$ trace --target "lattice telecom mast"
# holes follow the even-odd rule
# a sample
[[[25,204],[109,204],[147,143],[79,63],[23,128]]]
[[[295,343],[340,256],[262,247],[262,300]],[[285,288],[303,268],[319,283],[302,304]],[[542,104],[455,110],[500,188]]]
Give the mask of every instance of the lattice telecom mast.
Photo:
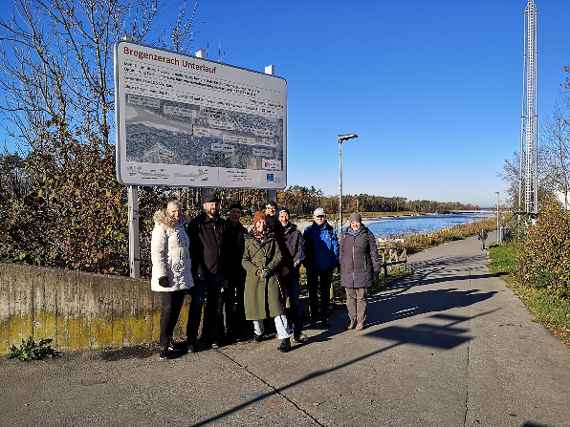
[[[529,214],[538,212],[538,182],[537,135],[538,126],[537,105],[537,10],[534,0],[529,0],[524,13],[525,18],[524,59],[523,96],[521,119],[520,152],[519,179],[519,210]]]

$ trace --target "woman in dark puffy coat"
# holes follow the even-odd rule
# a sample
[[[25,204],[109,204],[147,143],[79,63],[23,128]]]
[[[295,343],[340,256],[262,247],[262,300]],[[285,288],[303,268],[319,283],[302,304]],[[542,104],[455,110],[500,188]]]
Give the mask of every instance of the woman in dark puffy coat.
[[[341,275],[341,284],[346,290],[346,302],[349,318],[348,329],[362,330],[365,326],[366,316],[366,289],[371,286],[380,269],[380,262],[375,238],[371,231],[362,224],[360,213],[353,213],[350,218],[350,226],[343,233],[341,239],[341,257],[340,261]]]

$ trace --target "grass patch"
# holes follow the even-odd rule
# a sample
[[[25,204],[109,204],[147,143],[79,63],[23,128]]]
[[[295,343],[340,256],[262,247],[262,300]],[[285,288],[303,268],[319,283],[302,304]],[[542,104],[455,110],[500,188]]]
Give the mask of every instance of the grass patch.
[[[559,297],[548,294],[544,289],[519,286],[511,286],[519,297],[523,302],[535,316],[536,320],[552,331],[552,333],[560,338],[566,345],[570,346],[570,301],[562,299]]]
[[[494,246],[490,248],[489,254],[491,259],[490,268],[493,273],[507,273],[506,279],[509,286],[513,291],[527,307],[534,316],[536,321],[542,324],[563,341],[566,345],[570,346],[570,300],[551,294],[544,288],[535,288],[519,284],[514,277],[514,273],[517,268],[517,260],[518,248],[515,243],[510,243],[503,246]]]
[[[517,266],[516,260],[518,252],[518,247],[513,243],[500,246],[492,245],[489,249],[489,254],[491,259],[490,268],[491,272],[496,273],[506,273],[510,275],[515,273]]]

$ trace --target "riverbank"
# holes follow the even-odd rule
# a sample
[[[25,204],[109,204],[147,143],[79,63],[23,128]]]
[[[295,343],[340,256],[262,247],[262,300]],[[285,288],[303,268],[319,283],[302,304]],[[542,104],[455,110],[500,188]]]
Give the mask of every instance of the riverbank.
[[[462,240],[469,237],[477,235],[481,229],[485,229],[488,233],[496,228],[495,219],[489,218],[484,220],[452,226],[435,232],[418,234],[405,235],[398,238],[385,240],[381,239],[378,240],[380,245],[405,248],[408,254],[416,253],[432,247],[437,246],[450,241]]]

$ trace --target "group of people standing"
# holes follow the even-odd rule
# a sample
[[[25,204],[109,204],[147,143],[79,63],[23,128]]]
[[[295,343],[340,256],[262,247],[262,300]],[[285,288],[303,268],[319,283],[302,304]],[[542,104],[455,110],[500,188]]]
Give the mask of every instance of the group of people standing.
[[[324,210],[318,207],[314,212],[313,223],[302,232],[292,223],[287,209],[278,209],[275,202],[268,202],[264,211],[255,212],[249,232],[240,222],[242,212],[240,204],[231,205],[226,220],[220,216],[218,199],[212,198],[204,200],[202,212],[189,223],[185,222],[180,203],[175,199],[155,213],[151,244],[152,273],[151,290],[160,293],[161,303],[160,334],[161,358],[174,358],[184,353],[198,351],[198,345],[215,348],[227,343],[252,339],[262,341],[267,320],[272,320],[280,343],[278,349],[284,352],[291,350],[291,342],[304,343],[307,339],[303,332],[304,316],[299,301],[301,264],[306,268],[311,322],[327,328],[333,270],[340,265],[342,285],[346,290],[350,329],[362,329],[366,321],[366,290],[371,284],[379,270],[379,262],[374,235],[363,225],[359,214],[352,214],[349,227],[341,233],[340,245],[333,227],[327,222]],[[191,296],[186,331],[187,341],[177,343],[173,341],[173,334],[186,294]],[[201,322],[202,326],[199,342],[198,337]]]

